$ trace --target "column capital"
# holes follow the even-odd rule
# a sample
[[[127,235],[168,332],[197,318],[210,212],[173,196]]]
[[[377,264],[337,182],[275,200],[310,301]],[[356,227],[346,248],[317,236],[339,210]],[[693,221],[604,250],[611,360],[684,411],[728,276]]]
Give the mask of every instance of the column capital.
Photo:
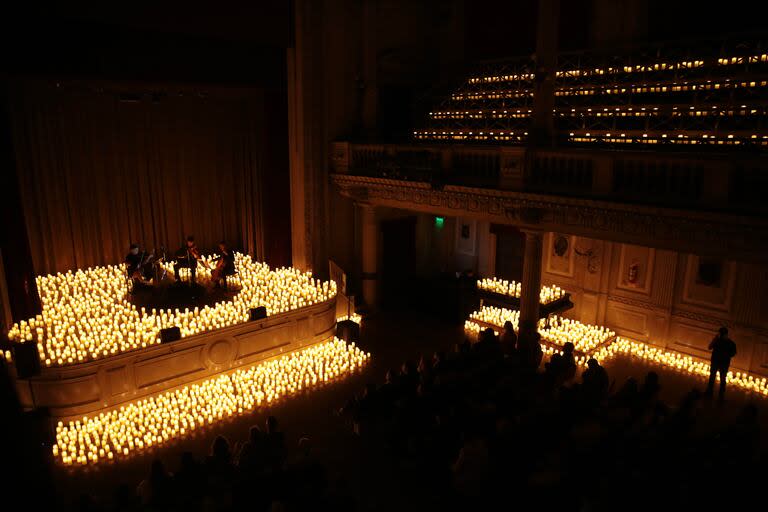
[[[354,203],[355,206],[359,207],[364,210],[373,210],[376,208],[372,203],[365,201],[355,200]]]
[[[526,240],[530,238],[531,239],[541,238],[542,239],[546,232],[541,230],[522,227],[518,229],[526,235]]]

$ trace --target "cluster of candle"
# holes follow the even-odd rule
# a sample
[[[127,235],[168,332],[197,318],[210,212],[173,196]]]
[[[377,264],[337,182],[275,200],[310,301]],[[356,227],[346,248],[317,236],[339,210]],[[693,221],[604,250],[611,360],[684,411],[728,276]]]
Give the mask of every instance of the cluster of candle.
[[[7,335],[15,342],[36,341],[41,360],[47,366],[62,366],[106,357],[159,343],[159,331],[169,327],[179,327],[183,337],[238,324],[247,321],[249,308],[265,305],[268,316],[331,300],[336,294],[336,284],[332,281],[320,282],[311,275],[292,268],[270,269],[268,265],[254,261],[250,256],[236,253],[236,262],[241,289],[233,299],[202,308],[165,310],[138,308],[128,300],[128,282],[122,265],[99,267],[38,277],[37,282],[42,304],[42,315],[14,324]]]
[[[212,254],[210,255],[203,255],[196,268],[195,282],[203,286],[208,286],[212,284],[212,272],[216,267],[218,255]],[[228,282],[228,286],[241,286],[239,272],[227,277]],[[190,268],[177,268],[179,278],[183,281],[190,279]],[[162,268],[169,274],[173,274],[174,263],[171,261],[165,261],[161,263]]]
[[[360,368],[369,361],[371,355],[335,337],[333,340],[282,356],[255,366],[212,378],[206,381],[128,404],[92,417],[85,416],[80,420],[58,423],[56,430],[56,442],[52,449],[54,457],[65,465],[87,465],[122,458],[185,436],[195,430],[234,416],[241,415],[258,407],[322,384]]]
[[[516,298],[520,298],[521,292],[521,284],[513,280],[509,281],[494,277],[490,278],[485,278],[478,281],[478,288],[482,290],[491,292]],[[565,296],[565,291],[561,288],[555,285],[547,287],[542,287],[540,293],[540,304],[548,304],[558,300]]]
[[[594,357],[600,361],[605,361],[618,354],[623,354],[637,357],[649,362],[662,365],[690,375],[708,378],[710,373],[710,363],[689,355],[667,350],[663,348],[619,337],[615,342],[603,347],[595,353]],[[727,377],[729,385],[734,385],[746,391],[762,395],[768,397],[768,377],[757,377],[746,372],[730,370]]]
[[[614,332],[601,326],[595,326],[553,315],[549,319],[548,326],[546,319],[541,319],[538,324],[538,331],[544,344],[561,347],[567,342],[572,342],[577,353],[588,354],[597,348],[610,342],[615,336]],[[489,306],[484,306],[480,310],[473,312],[465,323],[465,333],[475,337],[485,326],[501,330],[507,321],[511,322],[514,330],[518,332],[519,311]]]
[[[359,325],[360,324],[362,319],[361,315],[360,315],[356,313],[352,313],[351,315],[344,315],[337,318],[337,322],[341,322],[343,321],[350,320],[355,323]]]
[[[616,337],[615,333],[601,326],[592,326],[568,319],[552,316],[549,329],[544,329],[545,319],[539,321],[539,332],[542,338],[542,350],[546,358],[561,352],[563,344],[569,341],[574,344],[576,365],[585,367],[589,359],[594,358],[602,364],[619,354],[632,356],[695,376],[709,377],[710,364],[706,361],[688,355],[620,337]],[[519,311],[486,306],[470,315],[470,319],[465,322],[465,332],[471,337],[476,337],[484,328],[489,327],[501,330],[506,321],[512,322],[514,330],[518,331]],[[746,391],[768,396],[768,378],[753,376],[746,372],[730,371],[728,375],[728,382]]]

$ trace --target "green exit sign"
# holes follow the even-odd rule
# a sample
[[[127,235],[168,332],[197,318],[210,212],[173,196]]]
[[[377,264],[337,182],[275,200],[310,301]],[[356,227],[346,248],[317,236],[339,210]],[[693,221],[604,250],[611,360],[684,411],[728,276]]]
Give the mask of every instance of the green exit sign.
[[[436,216],[435,219],[435,227],[440,228],[442,228],[445,220],[444,217]]]

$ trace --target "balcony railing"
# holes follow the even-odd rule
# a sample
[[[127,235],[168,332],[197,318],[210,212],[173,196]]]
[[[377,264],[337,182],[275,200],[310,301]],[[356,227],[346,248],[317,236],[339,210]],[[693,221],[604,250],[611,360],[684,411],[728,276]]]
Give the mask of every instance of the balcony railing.
[[[651,151],[612,151],[570,148],[533,150],[520,146],[494,146],[397,144],[361,144],[335,141],[332,148],[332,171],[337,173],[430,183],[433,188],[455,185],[560,195],[692,209],[745,212],[766,211],[764,195],[768,187],[768,158],[760,155],[733,155],[655,152]]]

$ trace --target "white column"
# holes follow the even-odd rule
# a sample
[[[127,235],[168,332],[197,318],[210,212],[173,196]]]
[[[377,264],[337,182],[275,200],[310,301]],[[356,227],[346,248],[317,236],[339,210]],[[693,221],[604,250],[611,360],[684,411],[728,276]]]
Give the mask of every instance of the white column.
[[[375,208],[371,205],[366,203],[359,203],[361,217],[362,245],[361,250],[362,270],[362,276],[361,274],[363,299],[368,308],[375,308],[377,304],[377,286],[378,278],[377,271],[378,249],[378,225]]]
[[[520,302],[520,317],[519,328],[521,336],[529,335],[536,331],[539,318],[539,314],[543,236],[543,232],[524,230],[526,234]]]

